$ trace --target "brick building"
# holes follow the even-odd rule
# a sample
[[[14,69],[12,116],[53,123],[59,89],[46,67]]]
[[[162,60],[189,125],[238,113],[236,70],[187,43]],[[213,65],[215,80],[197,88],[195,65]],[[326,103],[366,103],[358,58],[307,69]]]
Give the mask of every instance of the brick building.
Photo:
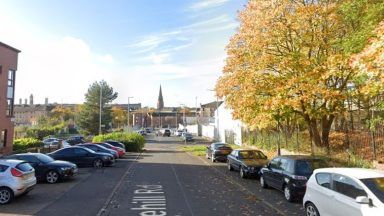
[[[14,128],[13,122],[14,104],[15,81],[18,59],[18,54],[20,51],[10,46],[0,42],[0,155],[12,153],[13,136]]]

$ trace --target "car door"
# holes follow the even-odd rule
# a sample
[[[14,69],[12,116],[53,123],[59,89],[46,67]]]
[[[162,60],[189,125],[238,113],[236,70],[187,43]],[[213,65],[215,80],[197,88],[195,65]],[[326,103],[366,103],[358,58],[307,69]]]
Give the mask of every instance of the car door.
[[[332,174],[332,184],[331,186],[332,190],[331,195],[332,199],[332,205],[329,205],[330,215],[337,216],[358,216],[362,215],[361,208],[362,210],[363,206],[368,204],[360,204],[355,201],[357,196],[367,196],[367,194],[361,186],[351,178],[343,175],[337,174]]]
[[[62,160],[71,162],[75,163],[74,159],[74,155],[73,148],[67,148],[63,149],[57,152],[53,155],[53,158],[56,160]]]
[[[278,168],[274,173],[275,178],[276,182],[276,186],[280,189],[283,189],[283,185],[285,184],[286,180],[287,177],[288,179],[291,175],[291,173],[289,173],[288,167],[290,160],[286,158],[281,158],[278,164]]]
[[[263,177],[267,184],[273,187],[278,187],[277,181],[276,180],[276,176],[275,172],[279,171],[279,167],[280,157],[277,157],[270,161],[267,167],[267,169],[264,169],[263,176]]]
[[[240,151],[236,151],[235,154],[234,160],[233,161],[234,167],[236,170],[240,170],[241,164],[240,159],[241,161],[240,155]]]
[[[236,152],[238,151],[233,151],[227,156],[227,160],[229,164],[230,164],[233,169],[234,167],[235,153]]]
[[[93,163],[92,157],[89,152],[84,149],[80,148],[75,148],[74,150],[75,160],[78,165],[85,166]]]
[[[312,187],[311,188],[310,194],[311,193],[312,200],[317,207],[320,212],[321,215],[327,216],[331,216],[333,214],[331,214],[329,206],[333,205],[334,195],[335,192],[331,190],[331,184],[332,178],[330,173],[317,173],[315,176],[316,184],[318,184]]]

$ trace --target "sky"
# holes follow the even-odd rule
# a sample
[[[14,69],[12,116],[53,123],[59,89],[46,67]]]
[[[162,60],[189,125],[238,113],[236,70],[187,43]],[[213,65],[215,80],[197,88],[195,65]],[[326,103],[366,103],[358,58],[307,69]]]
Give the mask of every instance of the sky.
[[[239,25],[237,18],[238,12],[244,8],[247,0],[84,0],[80,1],[76,0],[0,0],[0,41],[21,50],[16,77],[15,104],[19,103],[19,98],[26,99],[33,93],[35,103],[43,103],[46,97],[50,103],[83,103],[85,94],[89,86],[96,81],[105,80],[118,94],[118,98],[112,103],[126,103],[131,96],[130,103],[140,103],[144,106],[156,106],[160,84],[162,88],[165,106],[195,106],[196,102],[204,104],[216,100],[215,93],[211,91],[222,72],[226,56],[225,48],[236,31]]]

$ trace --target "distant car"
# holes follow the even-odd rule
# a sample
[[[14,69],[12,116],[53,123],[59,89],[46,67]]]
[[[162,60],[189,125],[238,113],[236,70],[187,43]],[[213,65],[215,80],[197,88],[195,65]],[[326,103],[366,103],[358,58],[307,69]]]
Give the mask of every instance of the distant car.
[[[384,172],[376,170],[356,168],[325,168],[323,169],[316,169],[308,181],[305,195],[303,199],[303,204],[306,211],[306,215],[317,216],[361,216],[359,215],[374,216],[383,215],[384,211]]]
[[[147,128],[145,129],[146,133],[151,133],[153,131],[149,128]]]
[[[278,156],[271,160],[265,167],[260,170],[260,185],[264,188],[270,186],[283,192],[286,200],[292,202],[295,198],[299,198],[303,197],[306,189],[306,185],[307,181],[312,174],[315,169],[320,168],[329,167],[328,163],[323,159],[315,157],[302,155],[284,155],[282,156]]]
[[[57,138],[47,138],[42,141],[44,144],[44,148],[59,148],[59,146],[62,140]]]
[[[192,141],[193,139],[193,135],[190,133],[184,133],[182,137],[183,141]]]
[[[108,141],[104,141],[104,142],[112,145],[116,147],[119,147],[125,150],[126,152],[126,148],[124,144],[116,141],[110,140],[106,140]]]
[[[226,161],[227,160],[227,156],[231,153],[233,149],[228,144],[224,143],[213,143],[209,146],[207,146],[206,154],[206,158],[209,159],[211,159],[212,162],[216,162],[218,160],[222,161]]]
[[[181,136],[183,132],[183,130],[176,130],[175,133],[176,136]]]
[[[68,161],[74,163],[78,166],[92,166],[96,168],[100,168],[100,167],[113,165],[115,161],[113,155],[105,153],[98,153],[94,151],[87,148],[82,147],[78,147],[72,146],[73,147],[63,148],[47,154],[56,160],[61,160]]]
[[[137,133],[143,136],[147,135],[146,134],[146,131],[144,130],[141,130],[137,131]]]
[[[171,133],[172,132],[168,129],[162,129],[158,131],[157,136],[161,136],[165,137],[166,136],[170,137]]]
[[[254,150],[234,149],[227,157],[227,164],[228,170],[232,171],[233,170],[238,170],[240,173],[240,178],[244,178],[252,176],[259,176],[259,172],[261,168],[265,166],[268,163],[267,156],[263,154],[264,153],[258,150]]]
[[[107,153],[113,155],[116,160],[119,156],[118,152],[114,150],[106,148],[106,147],[100,145],[96,145],[91,143],[81,143],[83,144],[79,144],[76,146],[83,147],[84,147],[92,150],[96,152]]]
[[[39,153],[25,153],[21,154],[16,154],[5,157],[11,159],[15,159],[22,160],[27,162],[35,169],[35,173],[37,180],[41,181],[45,181],[49,183],[55,183],[63,179],[74,177],[78,173],[78,169],[76,165],[70,162],[64,161],[55,160],[49,156]]]
[[[121,148],[113,146],[113,145],[107,143],[101,142],[99,143],[94,143],[92,144],[97,144],[109,149],[117,151],[117,152],[119,156],[119,157],[123,157],[125,154],[125,150]]]
[[[33,168],[30,164],[24,161],[11,159],[0,159],[0,204],[6,204],[12,202],[13,198],[20,195],[25,194],[32,190],[36,184],[35,170]]]
[[[81,136],[74,136],[72,137],[71,137],[65,140],[68,144],[72,146],[75,145],[83,143],[85,143],[85,141],[83,137]]]

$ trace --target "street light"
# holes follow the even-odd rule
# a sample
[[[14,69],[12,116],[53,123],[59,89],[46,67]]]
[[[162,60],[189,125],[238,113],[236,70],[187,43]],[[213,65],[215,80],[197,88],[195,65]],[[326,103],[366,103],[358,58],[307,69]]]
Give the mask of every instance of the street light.
[[[128,114],[127,121],[127,129],[129,129],[130,123],[130,98],[134,98],[132,97],[128,97],[128,101],[127,114]]]
[[[102,122],[102,87],[100,84],[100,102],[99,106],[100,104],[99,109],[99,135],[102,134],[102,128],[101,130],[102,126],[101,124]]]

